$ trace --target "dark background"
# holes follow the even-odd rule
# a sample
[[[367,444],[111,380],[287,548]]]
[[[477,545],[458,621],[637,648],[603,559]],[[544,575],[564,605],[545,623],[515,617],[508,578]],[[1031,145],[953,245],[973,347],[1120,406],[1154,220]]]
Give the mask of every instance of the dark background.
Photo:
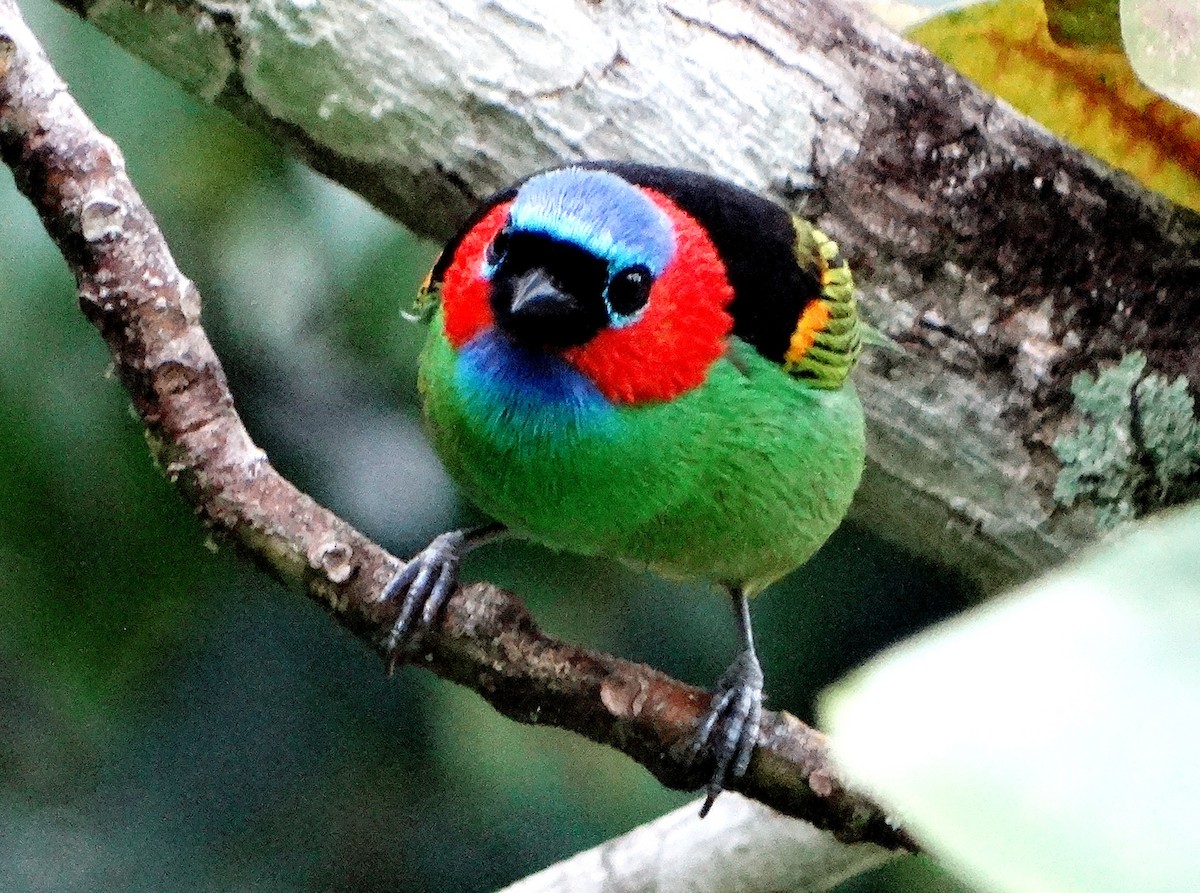
[[[0,175],[0,890],[9,891],[491,890],[690,801],[616,753],[554,729],[524,727],[493,714],[477,696],[409,667],[386,680],[380,662],[308,601],[240,561],[207,536],[152,463],[100,339],[78,312],[66,267],[6,172]],[[400,318],[436,251],[343,190],[321,179],[221,112],[194,103],[176,86],[55,6],[30,0],[22,7],[80,103],[124,149],[131,175],[158,218],[182,267],[205,294],[205,322],[224,362],[247,425],[282,473],[392,550],[409,554],[443,529],[475,520],[422,438],[414,384],[415,358],[425,332]],[[770,706],[810,718],[818,691],[875,650],[960,607],[968,597],[954,579],[859,530],[845,527],[809,565],[754,604]],[[502,544],[473,556],[464,574],[514,588],[551,633],[653,664],[696,684],[711,684],[733,656],[734,630],[723,595],[704,587],[670,584],[608,562],[555,555],[530,545]],[[957,889],[925,861],[909,859],[846,885],[853,891]]]

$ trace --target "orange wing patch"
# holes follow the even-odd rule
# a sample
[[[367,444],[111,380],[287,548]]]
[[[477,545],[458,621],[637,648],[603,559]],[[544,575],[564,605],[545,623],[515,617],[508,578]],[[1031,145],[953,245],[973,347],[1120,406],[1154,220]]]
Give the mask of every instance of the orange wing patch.
[[[812,347],[819,333],[825,329],[831,319],[831,312],[828,303],[820,298],[809,302],[800,317],[791,337],[789,347],[784,358],[786,368],[798,365]]]

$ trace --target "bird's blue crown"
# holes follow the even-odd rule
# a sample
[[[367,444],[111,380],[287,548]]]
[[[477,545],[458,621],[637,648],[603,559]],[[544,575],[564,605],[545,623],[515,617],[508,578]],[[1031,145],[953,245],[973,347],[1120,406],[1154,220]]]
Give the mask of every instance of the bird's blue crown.
[[[675,233],[669,218],[645,193],[615,174],[600,170],[566,168],[537,175],[522,185],[510,210],[511,225],[518,231],[543,233],[559,240],[572,243],[609,262],[611,272],[642,263],[657,277],[670,263],[675,250]]]

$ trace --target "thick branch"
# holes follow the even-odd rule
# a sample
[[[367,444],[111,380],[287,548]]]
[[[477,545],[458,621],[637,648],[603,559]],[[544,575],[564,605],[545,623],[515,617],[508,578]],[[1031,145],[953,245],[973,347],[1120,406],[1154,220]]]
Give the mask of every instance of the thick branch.
[[[9,0],[0,0],[0,152],[77,277],[81,307],[108,343],[117,372],[148,429],[156,458],[209,526],[233,539],[283,580],[300,584],[376,651],[394,619],[394,608],[378,603],[379,592],[398,566],[397,560],[283,479],[251,440],[238,418],[219,362],[199,322],[201,298],[176,266],[157,226],[126,175],[119,149],[96,129],[71,98]],[[705,767],[689,767],[683,753],[708,697],[647,667],[566,645],[542,634],[514,596],[484,584],[461,590],[451,601],[440,629],[427,639],[420,664],[476,690],[502,712],[522,722],[555,724],[626,752],[671,787],[692,788],[706,775]],[[872,841],[893,849],[908,842],[870,802],[846,789],[830,767],[823,737],[787,714],[770,714],[763,719],[760,747],[746,777],[733,787],[786,813],[806,819],[847,841]]]
[[[989,590],[1052,564],[1094,535],[1091,511],[1056,503],[1053,492],[1060,466],[1048,445],[1077,422],[1069,386],[1073,374],[1141,349],[1152,371],[1200,382],[1194,323],[1200,275],[1198,222],[1056,139],[856,10],[829,0],[563,0],[550,6],[516,0],[448,4],[438,0],[373,0],[357,3],[282,4],[256,0],[159,4],[62,0],[195,91],[291,144],[319,169],[362,193],[418,232],[444,238],[482,196],[526,172],[574,158],[626,158],[706,169],[794,206],[840,240],[856,272],[871,317],[907,350],[902,360],[877,354],[857,376],[870,420],[870,468],[854,512],[870,528],[965,571]],[[1161,492],[1189,493],[1196,482],[1173,482]]]

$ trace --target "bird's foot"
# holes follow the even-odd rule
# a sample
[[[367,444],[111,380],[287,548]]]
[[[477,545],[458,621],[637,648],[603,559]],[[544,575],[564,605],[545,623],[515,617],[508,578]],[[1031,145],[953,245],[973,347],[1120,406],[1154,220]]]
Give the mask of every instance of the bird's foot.
[[[715,761],[715,770],[706,787],[706,798],[700,813],[701,818],[707,815],[715,800],[730,780],[739,778],[746,772],[757,741],[762,710],[764,679],[760,664],[753,650],[743,650],[716,684],[709,709],[699,725],[690,749],[690,757],[694,761],[710,755]]]
[[[410,651],[423,633],[435,623],[442,609],[457,585],[458,569],[464,553],[467,535],[464,531],[456,530],[439,535],[400,569],[380,595],[380,601],[385,602],[402,599],[399,613],[384,644],[387,655],[389,676]]]

